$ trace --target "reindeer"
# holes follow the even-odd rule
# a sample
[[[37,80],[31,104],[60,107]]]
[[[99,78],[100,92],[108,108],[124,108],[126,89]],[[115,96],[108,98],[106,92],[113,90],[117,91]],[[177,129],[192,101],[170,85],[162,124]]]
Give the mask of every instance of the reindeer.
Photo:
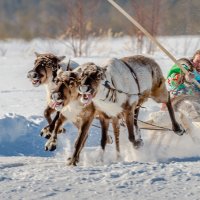
[[[79,65],[75,62],[71,62],[66,65],[66,64],[62,62],[64,60],[65,56],[58,57],[52,54],[41,54],[35,53],[36,57],[35,64],[34,68],[30,71],[29,71],[27,76],[32,82],[33,86],[37,87],[43,84],[46,88],[47,94],[47,100],[48,104],[47,107],[44,112],[44,115],[47,120],[49,125],[45,127],[41,130],[41,136],[43,136],[47,139],[50,139],[52,131],[54,130],[55,123],[59,116],[59,112],[58,110],[55,117],[52,121],[51,117],[51,113],[52,114],[56,111],[55,107],[57,107],[56,105],[52,104],[51,97],[50,99],[51,90],[52,90],[57,87],[56,82],[57,70],[65,68],[63,69],[72,70],[70,69],[75,68]],[[102,130],[102,134],[101,143],[102,148],[104,151],[106,143],[111,143],[110,140],[109,136],[107,135],[109,124],[109,117],[107,116],[103,113],[99,112],[98,114]],[[113,119],[112,123],[113,125],[113,129],[115,133],[116,137],[116,139],[117,157],[119,157],[119,132],[118,119]],[[47,145],[47,144],[51,144],[51,141],[49,141],[45,144],[45,150],[48,150],[52,151],[56,149],[56,142],[52,145]],[[64,129],[60,128],[58,132],[59,133],[63,132]]]
[[[50,103],[51,103],[50,98],[50,91],[56,86],[55,81],[56,75],[57,77],[57,72],[61,67],[65,69],[68,69],[77,67],[79,65],[75,62],[70,62],[69,60],[68,64],[64,63],[63,61],[65,58],[65,56],[61,56],[59,57],[54,55],[50,53],[40,54],[36,52],[35,51],[36,59],[34,63],[34,68],[28,72],[27,76],[31,81],[34,87],[38,87],[43,84],[46,88],[47,96],[47,106],[45,110],[44,111],[44,116],[46,119],[49,125],[43,129],[41,131],[40,135],[43,136],[48,139],[50,136],[51,131],[54,129],[55,122],[59,115],[59,112],[57,112],[55,117],[53,121],[52,122],[51,116],[55,111],[55,110]],[[61,129],[60,132],[61,132],[65,129]]]
[[[95,64],[91,63],[87,63],[80,66],[76,69],[72,71],[66,71],[64,72],[60,70],[57,77],[57,88],[52,92],[51,97],[56,110],[61,112],[60,113],[59,117],[56,122],[54,131],[52,133],[51,138],[47,141],[46,145],[46,149],[50,150],[55,148],[56,144],[57,137],[58,131],[61,125],[67,120],[72,122],[78,129],[79,135],[75,143],[75,149],[72,158],[70,158],[68,165],[76,165],[79,160],[79,156],[87,138],[89,128],[94,118],[97,114],[102,127],[102,133],[101,146],[104,151],[107,139],[107,135],[109,123],[109,117],[105,114],[103,112],[99,111],[94,107],[93,103],[87,105],[86,102],[81,102],[80,100],[81,94],[80,96],[77,90],[79,72],[78,71],[86,66]],[[117,156],[119,156],[119,125],[118,118],[112,118],[112,122],[113,128],[115,135],[116,148],[117,152]]]
[[[167,90],[165,84],[165,80],[162,74],[162,72],[158,64],[152,59],[139,55],[136,56],[127,57],[120,59],[111,59],[107,61],[103,67],[88,64],[88,66],[81,72],[80,83],[78,89],[81,96],[80,100],[88,105],[91,103],[100,110],[110,117],[118,117],[121,115],[124,117],[126,125],[128,129],[129,140],[133,143],[133,147],[137,149],[143,145],[143,141],[137,123],[137,119],[140,106],[151,97],[154,100],[158,103],[166,103],[172,124],[172,128],[175,133],[182,136],[185,130],[177,123]]]

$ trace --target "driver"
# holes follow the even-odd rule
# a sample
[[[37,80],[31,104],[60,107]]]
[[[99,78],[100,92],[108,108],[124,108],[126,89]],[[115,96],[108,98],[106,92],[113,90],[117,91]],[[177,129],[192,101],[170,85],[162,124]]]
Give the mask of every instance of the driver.
[[[183,72],[176,64],[173,66],[172,67],[168,73],[167,78],[167,86],[172,98],[174,98],[179,95],[183,94],[190,95],[200,95],[200,89],[197,85],[193,83],[193,79],[196,79],[200,84],[200,50],[197,50],[191,59],[183,58],[179,59],[178,62],[183,65],[183,66],[188,72],[188,74],[184,74]]]

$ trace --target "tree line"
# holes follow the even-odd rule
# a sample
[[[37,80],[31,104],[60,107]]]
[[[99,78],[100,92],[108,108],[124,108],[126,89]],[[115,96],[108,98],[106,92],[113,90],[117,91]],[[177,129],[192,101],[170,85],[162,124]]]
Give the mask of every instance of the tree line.
[[[70,38],[72,42],[77,38],[83,40],[90,36],[103,36],[108,34],[113,36],[130,35],[135,35],[139,39],[143,37],[143,34],[135,28],[122,16],[105,0],[51,0],[0,0],[0,39],[13,38],[21,38],[29,40],[36,37],[47,38]],[[117,0],[116,2],[120,4],[131,15],[137,20],[154,36],[161,35],[199,35],[200,31],[199,25],[200,11],[200,0]]]

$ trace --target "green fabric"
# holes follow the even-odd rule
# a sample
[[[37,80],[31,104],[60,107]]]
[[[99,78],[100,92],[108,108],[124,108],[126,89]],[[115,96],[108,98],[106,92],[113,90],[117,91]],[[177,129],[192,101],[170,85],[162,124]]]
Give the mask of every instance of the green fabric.
[[[180,74],[183,73],[179,66],[175,64],[175,66],[174,64],[168,73],[167,78],[171,76],[173,74],[178,74],[176,73]],[[188,69],[188,67],[187,66],[183,64],[183,66],[187,71]]]
[[[185,85],[185,83],[181,83],[181,84],[176,80],[178,80],[176,76],[178,75],[183,76],[184,76],[184,74],[180,68],[176,65],[177,64],[173,65],[168,73],[167,77],[169,89],[170,93],[174,96],[180,95],[181,94],[194,95],[194,90],[193,92],[192,84],[191,86]],[[188,70],[189,70],[189,67],[184,64],[182,64],[185,69]]]

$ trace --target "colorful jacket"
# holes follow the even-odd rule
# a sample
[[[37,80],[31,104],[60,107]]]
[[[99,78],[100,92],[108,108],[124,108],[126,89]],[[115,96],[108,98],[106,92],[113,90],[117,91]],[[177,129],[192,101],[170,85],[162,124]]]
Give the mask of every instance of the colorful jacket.
[[[188,83],[185,79],[185,75],[179,67],[176,64],[172,66],[172,67],[168,73],[167,78],[167,85],[168,89],[173,96],[176,96],[181,94],[196,95],[196,93],[199,93],[200,96],[200,90],[196,85],[192,83]],[[190,60],[183,58],[179,60],[179,61],[186,70],[193,72],[197,81],[200,82],[200,74],[194,69]]]

